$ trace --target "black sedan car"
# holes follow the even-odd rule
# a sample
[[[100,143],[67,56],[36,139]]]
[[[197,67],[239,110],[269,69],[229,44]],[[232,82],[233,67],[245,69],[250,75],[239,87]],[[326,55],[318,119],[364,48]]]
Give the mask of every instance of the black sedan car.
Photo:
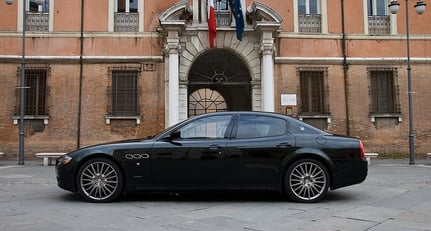
[[[283,193],[293,200],[301,202],[315,202],[323,198],[329,189],[333,190],[342,187],[360,183],[365,180],[367,173],[367,164],[362,143],[359,139],[334,135],[320,130],[288,116],[274,113],[256,112],[217,112],[194,117],[176,125],[151,138],[145,139],[129,140],[92,146],[77,150],[62,156],[56,160],[56,171],[58,186],[68,191],[77,192],[85,199],[92,202],[109,202],[128,192],[137,191],[166,192],[179,192],[203,190],[207,191],[218,190],[271,190]]]

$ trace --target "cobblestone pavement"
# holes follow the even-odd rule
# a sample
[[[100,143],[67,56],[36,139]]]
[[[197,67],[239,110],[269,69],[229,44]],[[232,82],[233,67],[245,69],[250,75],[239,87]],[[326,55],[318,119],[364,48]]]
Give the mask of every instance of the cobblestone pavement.
[[[56,186],[54,166],[42,166],[41,161],[26,161],[25,165],[18,166],[15,162],[0,160],[0,230],[6,231],[13,230],[51,231],[62,230],[162,230],[203,230],[207,231],[216,230],[268,231],[279,230],[385,230],[393,231],[403,230],[431,230],[431,160],[416,160],[417,165],[408,165],[408,160],[372,160],[367,179],[364,183],[330,192],[322,202],[313,204],[303,204],[286,201],[282,196],[271,194],[227,194],[151,195],[145,194],[130,196],[110,204],[95,204],[82,201],[79,196],[61,189]]]

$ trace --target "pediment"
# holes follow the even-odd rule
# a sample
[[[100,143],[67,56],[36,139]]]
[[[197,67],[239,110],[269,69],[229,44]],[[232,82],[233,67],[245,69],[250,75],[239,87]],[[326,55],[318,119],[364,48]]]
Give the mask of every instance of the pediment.
[[[248,7],[247,10],[247,16],[255,22],[255,21],[260,22],[273,22],[279,24],[283,21],[283,18],[272,8],[262,3],[254,1],[252,5],[253,6]]]
[[[247,15],[252,21],[273,22],[279,24],[283,21],[282,17],[272,8],[260,2],[254,1],[252,5],[247,8]],[[159,17],[159,22],[166,21],[174,21],[183,20],[187,21],[192,19],[193,12],[192,8],[189,4],[189,0],[181,0],[181,1],[173,5],[164,11]]]
[[[174,21],[183,20],[187,21],[191,19],[192,17],[192,9],[189,4],[187,0],[183,0],[173,5],[166,10],[159,16],[159,20],[160,22],[165,21]]]

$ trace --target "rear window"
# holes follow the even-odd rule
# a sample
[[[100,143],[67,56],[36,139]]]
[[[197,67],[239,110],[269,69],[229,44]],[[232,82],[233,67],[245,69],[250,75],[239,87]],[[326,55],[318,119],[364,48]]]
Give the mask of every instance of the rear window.
[[[289,121],[288,130],[290,133],[295,134],[319,134],[326,133],[321,130],[316,128],[301,121],[295,120],[293,119]]]

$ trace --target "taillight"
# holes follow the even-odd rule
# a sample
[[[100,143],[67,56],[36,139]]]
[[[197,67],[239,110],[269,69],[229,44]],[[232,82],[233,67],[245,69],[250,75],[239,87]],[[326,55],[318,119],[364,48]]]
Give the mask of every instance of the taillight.
[[[365,155],[364,146],[361,140],[359,141],[360,145],[360,155],[361,159],[365,159]]]

